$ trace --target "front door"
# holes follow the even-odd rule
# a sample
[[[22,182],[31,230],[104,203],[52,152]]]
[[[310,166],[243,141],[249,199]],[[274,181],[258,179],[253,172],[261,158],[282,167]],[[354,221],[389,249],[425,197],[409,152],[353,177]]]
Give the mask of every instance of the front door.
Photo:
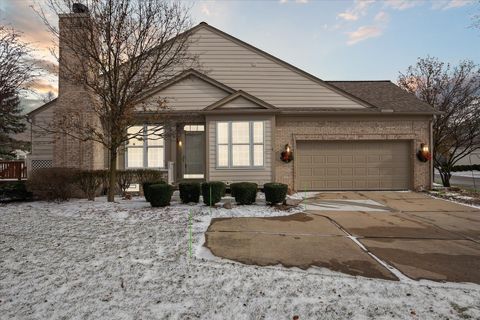
[[[205,161],[205,133],[202,129],[205,127],[202,125],[186,125],[185,128],[184,165],[184,171],[183,178],[188,179],[204,179]]]

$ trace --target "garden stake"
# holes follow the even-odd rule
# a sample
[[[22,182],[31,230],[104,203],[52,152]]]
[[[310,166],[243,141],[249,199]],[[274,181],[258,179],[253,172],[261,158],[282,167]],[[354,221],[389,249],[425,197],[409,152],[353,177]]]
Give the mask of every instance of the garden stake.
[[[191,259],[192,255],[192,212],[190,208],[189,213],[189,256]]]
[[[304,210],[307,210],[307,206],[306,202],[307,196],[306,186],[305,184],[304,191],[305,192],[304,199]]]

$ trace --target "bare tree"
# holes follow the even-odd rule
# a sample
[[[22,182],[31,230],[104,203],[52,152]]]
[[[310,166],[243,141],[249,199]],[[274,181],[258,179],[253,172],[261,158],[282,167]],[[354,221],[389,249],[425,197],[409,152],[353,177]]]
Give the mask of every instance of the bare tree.
[[[466,60],[453,67],[432,57],[419,59],[414,66],[410,66],[404,74],[400,73],[398,81],[399,86],[431,105],[435,110],[440,112],[435,118],[433,125],[433,152],[434,167],[439,171],[444,186],[449,187],[452,167],[461,159],[480,147],[480,68],[471,61]]]
[[[34,69],[28,61],[30,50],[27,44],[20,40],[20,34],[13,29],[4,25],[0,25],[0,158],[8,158],[13,157],[13,150],[23,148],[26,143],[12,139],[11,135],[25,131],[25,124],[21,109],[19,96],[20,92],[32,78]]]
[[[165,126],[168,107],[163,99],[148,104],[140,102],[147,92],[182,71],[192,67],[196,60],[187,50],[190,42],[188,30],[191,26],[188,9],[179,3],[171,1],[149,0],[136,1],[124,0],[84,0],[82,5],[75,4],[77,14],[68,22],[73,24],[68,35],[62,34],[55,24],[49,21],[47,12],[53,12],[61,19],[62,14],[70,11],[76,0],[48,0],[48,7],[40,8],[38,12],[50,30],[61,42],[60,47],[73,63],[62,63],[62,51],[59,58],[60,75],[73,84],[82,86],[91,98],[91,112],[96,120],[87,122],[78,121],[85,111],[74,107],[57,117],[52,128],[56,131],[82,141],[94,141],[103,145],[109,151],[109,185],[114,186],[116,178],[116,166],[119,149],[129,139],[141,138],[148,134],[154,139],[164,138],[169,132],[169,126]],[[139,131],[131,132],[142,114],[145,121],[158,126],[149,126],[148,132]],[[108,190],[108,201],[114,201],[114,188]]]

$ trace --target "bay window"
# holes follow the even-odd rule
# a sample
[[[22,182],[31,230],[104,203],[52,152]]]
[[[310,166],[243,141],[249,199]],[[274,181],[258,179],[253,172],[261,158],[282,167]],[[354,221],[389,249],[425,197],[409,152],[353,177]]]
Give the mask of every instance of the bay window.
[[[263,167],[264,163],[264,121],[231,121],[229,122],[217,122],[217,167],[222,168]]]
[[[164,168],[164,140],[162,136],[163,134],[162,130],[157,126],[151,125],[141,125],[129,127],[127,132],[130,138],[126,144],[126,168]]]

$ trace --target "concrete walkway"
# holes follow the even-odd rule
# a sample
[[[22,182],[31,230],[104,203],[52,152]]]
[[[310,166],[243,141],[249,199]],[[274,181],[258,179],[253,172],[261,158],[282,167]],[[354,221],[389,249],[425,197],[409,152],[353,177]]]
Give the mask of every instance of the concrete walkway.
[[[305,269],[311,266],[319,266],[349,274],[395,280],[399,278],[422,279],[480,283],[480,210],[443,200],[434,199],[422,193],[406,192],[334,192],[319,194],[313,198],[305,200],[306,212],[286,217],[266,218],[245,218],[213,219],[206,233],[206,245],[215,255],[248,264],[265,265],[281,264],[287,267],[297,267]]]

